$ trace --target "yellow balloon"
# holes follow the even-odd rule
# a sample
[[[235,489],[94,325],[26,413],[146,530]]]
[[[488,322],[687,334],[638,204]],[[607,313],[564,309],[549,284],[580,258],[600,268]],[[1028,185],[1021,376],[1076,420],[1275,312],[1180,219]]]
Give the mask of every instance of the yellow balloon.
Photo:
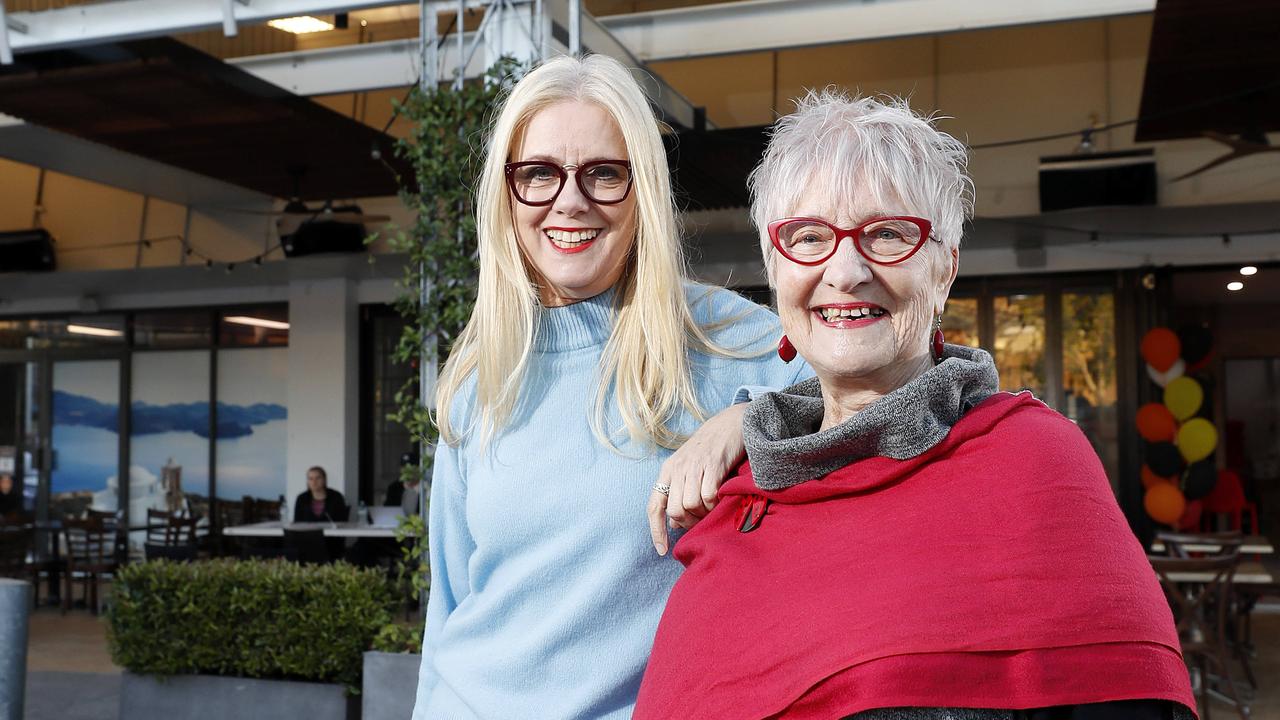
[[[1215,450],[1218,439],[1216,429],[1209,420],[1202,418],[1193,418],[1184,423],[1177,433],[1176,444],[1184,459],[1190,464],[1206,458]]]
[[[1163,397],[1164,403],[1177,420],[1181,421],[1191,417],[1200,409],[1203,401],[1203,391],[1199,383],[1190,377],[1184,375],[1169,381],[1165,388]]]

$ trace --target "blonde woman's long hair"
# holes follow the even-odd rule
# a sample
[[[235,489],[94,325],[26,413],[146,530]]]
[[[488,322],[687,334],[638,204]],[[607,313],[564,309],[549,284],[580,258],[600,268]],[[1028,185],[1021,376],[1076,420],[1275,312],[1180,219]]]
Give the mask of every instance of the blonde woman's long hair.
[[[686,351],[691,347],[724,356],[740,356],[739,352],[718,347],[694,319],[683,287],[687,276],[667,162],[659,127],[640,87],[627,69],[611,58],[594,54],[581,59],[559,56],[534,69],[512,88],[493,124],[476,198],[479,257],[479,282],[474,310],[443,368],[436,390],[436,422],[444,441],[454,446],[478,424],[485,443],[506,426],[515,412],[535,342],[541,308],[537,288],[518,243],[503,169],[520,135],[536,112],[562,101],[590,102],[606,110],[620,127],[631,162],[637,215],[635,242],[615,291],[615,323],[602,355],[591,427],[600,443],[616,451],[618,447],[605,420],[610,390],[628,437],[642,446],[676,448],[685,438],[670,426],[682,411],[701,421],[706,417],[697,396]],[[476,402],[466,427],[457,427],[451,413],[455,397],[474,373]]]

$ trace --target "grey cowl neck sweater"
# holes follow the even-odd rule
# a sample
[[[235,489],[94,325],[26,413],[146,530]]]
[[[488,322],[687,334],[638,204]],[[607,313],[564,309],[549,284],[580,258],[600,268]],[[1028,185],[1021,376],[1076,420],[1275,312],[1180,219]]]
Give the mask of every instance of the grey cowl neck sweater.
[[[767,393],[750,404],[744,419],[744,440],[756,485],[763,490],[780,490],[825,475],[862,458],[877,456],[904,459],[918,456],[941,441],[963,414],[998,390],[998,376],[992,357],[982,349],[946,344],[941,362],[905,385],[889,393],[838,426],[817,432],[825,411],[818,378],[812,378],[775,393]]]

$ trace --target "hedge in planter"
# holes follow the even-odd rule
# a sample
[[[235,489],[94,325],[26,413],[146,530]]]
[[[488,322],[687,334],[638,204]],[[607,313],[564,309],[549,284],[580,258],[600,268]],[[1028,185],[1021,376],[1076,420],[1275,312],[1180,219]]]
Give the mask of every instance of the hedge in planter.
[[[114,602],[107,612],[109,648],[114,662],[135,673],[161,675],[206,674],[361,685],[362,655],[380,629],[390,621],[397,604],[396,593],[379,570],[356,568],[346,564],[304,566],[282,561],[245,561],[225,559],[194,563],[151,562],[129,565],[120,571],[114,584]]]

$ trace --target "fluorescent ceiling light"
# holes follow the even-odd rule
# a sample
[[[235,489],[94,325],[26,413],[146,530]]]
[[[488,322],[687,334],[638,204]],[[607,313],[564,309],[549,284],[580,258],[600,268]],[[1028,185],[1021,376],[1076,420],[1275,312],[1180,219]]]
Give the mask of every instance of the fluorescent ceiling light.
[[[243,325],[259,327],[278,330],[288,330],[290,327],[289,323],[285,322],[247,316],[231,316],[224,318],[226,322]]]
[[[1230,291],[1238,291],[1243,289],[1244,285],[1241,281],[1232,281],[1227,284],[1227,289]]]
[[[281,18],[268,21],[268,25],[279,30],[295,34],[303,34],[333,30],[335,26],[331,23],[311,16],[296,16],[298,17]]]
[[[123,333],[121,330],[91,326],[74,324],[68,324],[66,329],[70,333],[104,337],[122,337]]]
[[[1258,268],[1254,266],[1245,266],[1240,268],[1239,273],[1243,276],[1250,276],[1254,275],[1258,272]]]

